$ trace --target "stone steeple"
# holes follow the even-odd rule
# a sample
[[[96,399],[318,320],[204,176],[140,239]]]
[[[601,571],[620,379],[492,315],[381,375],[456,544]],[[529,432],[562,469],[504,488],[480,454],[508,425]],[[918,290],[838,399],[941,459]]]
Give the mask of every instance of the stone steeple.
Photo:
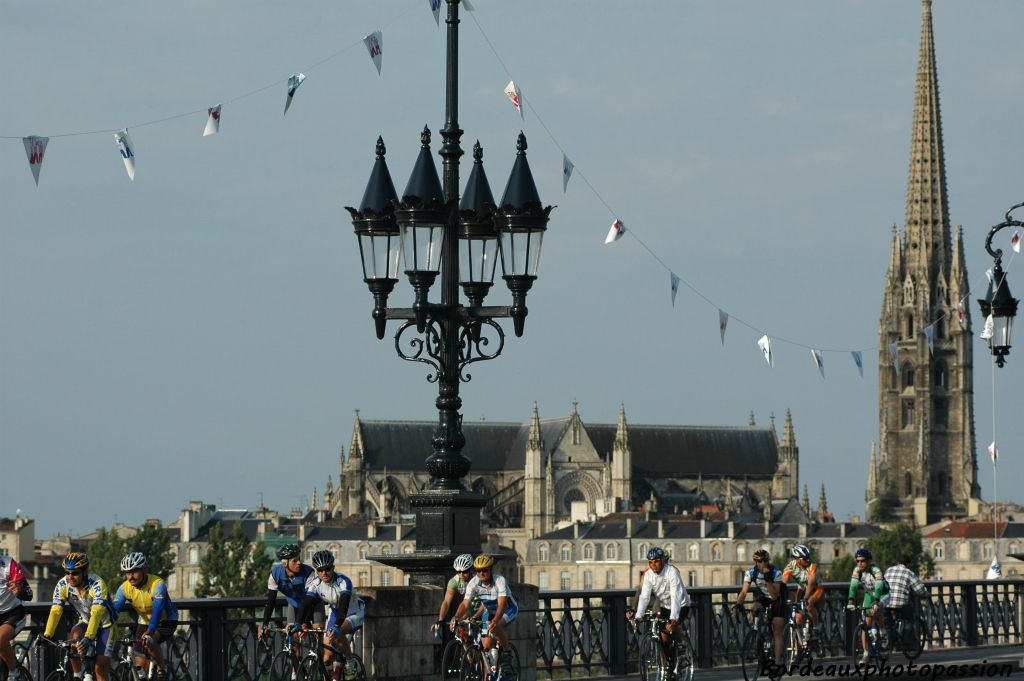
[[[877,479],[878,463],[876,451],[876,443],[872,441],[866,492],[865,493],[866,500],[874,499],[877,495]],[[867,517],[870,517],[870,513]]]
[[[611,482],[613,499],[617,510],[625,511],[630,510],[632,501],[632,454],[629,441],[628,429],[624,407],[624,404],[620,404],[620,408],[611,458],[612,478]]]
[[[967,515],[971,500],[978,496],[973,416],[972,336],[966,311],[963,326],[958,321],[957,304],[968,292],[961,233],[951,236],[931,0],[923,0],[907,186],[904,233],[893,232],[879,327],[879,444],[877,454],[873,451],[865,497],[869,508],[874,500],[884,497],[900,520],[925,524],[944,517]],[[899,367],[893,367],[890,346],[896,344]],[[935,347],[929,348],[925,328],[931,332]]]
[[[806,482],[803,487],[802,507],[805,513],[810,517],[810,505],[808,487]]]
[[[787,408],[783,429],[783,433],[778,449],[778,461],[776,473],[773,479],[773,494],[780,499],[788,499],[797,497],[799,493],[799,449],[796,442],[792,419],[791,411]],[[771,428],[774,434],[774,417],[773,415]]]
[[[524,527],[530,536],[538,536],[546,531],[546,487],[548,483],[544,466],[545,444],[542,436],[538,406],[536,401],[533,406],[527,440],[524,480]]]
[[[821,483],[818,505],[817,511],[823,522],[823,517],[828,511],[825,487],[824,483]]]

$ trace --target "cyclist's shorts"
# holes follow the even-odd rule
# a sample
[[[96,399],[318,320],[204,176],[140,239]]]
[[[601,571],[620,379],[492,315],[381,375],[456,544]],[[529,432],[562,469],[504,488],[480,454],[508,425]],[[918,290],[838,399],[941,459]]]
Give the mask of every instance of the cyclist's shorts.
[[[27,623],[27,619],[24,606],[19,604],[15,607],[1,614],[0,615],[0,626],[7,625],[13,628],[15,636],[23,630]]]
[[[509,603],[503,614],[502,620],[503,624],[510,624],[515,621],[518,614],[518,607]],[[494,610],[488,609],[488,616],[492,618],[496,611],[496,605]]]
[[[864,599],[862,605],[865,611],[874,614],[880,609],[887,608],[890,600],[890,595],[888,594],[883,595],[880,599],[876,599],[873,594],[868,593],[864,595]]]
[[[342,620],[349,622],[352,632],[362,628],[365,620],[365,603],[361,598],[357,598],[357,611],[349,615]],[[336,612],[332,607],[326,624],[325,629],[338,625],[338,620]]]
[[[159,643],[169,640],[172,636],[178,625],[178,620],[164,620],[160,622],[156,631],[156,642]],[[138,624],[138,635],[145,633],[148,629],[148,625]]]
[[[108,626],[99,628],[95,642],[96,655],[100,656],[112,657],[113,649],[114,642],[111,638],[112,626]],[[72,629],[80,629],[84,632],[87,626],[87,622],[80,622]]]
[[[789,614],[786,600],[785,602],[781,596],[773,601],[766,598],[759,598],[758,601],[771,618],[787,618]]]

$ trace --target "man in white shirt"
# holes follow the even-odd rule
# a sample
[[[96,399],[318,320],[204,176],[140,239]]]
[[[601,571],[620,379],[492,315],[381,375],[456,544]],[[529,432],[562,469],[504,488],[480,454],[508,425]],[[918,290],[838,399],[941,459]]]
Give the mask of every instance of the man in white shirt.
[[[626,610],[627,619],[631,621],[637,612],[642,618],[651,600],[652,596],[658,600],[660,608],[659,616],[669,620],[661,635],[663,645],[668,644],[670,635],[675,641],[680,641],[683,629],[680,622],[687,617],[691,604],[690,596],[683,585],[679,570],[673,565],[669,565],[665,552],[659,547],[653,547],[648,552],[647,556],[649,568],[643,574],[640,592],[635,608]],[[670,652],[666,645],[666,653]]]

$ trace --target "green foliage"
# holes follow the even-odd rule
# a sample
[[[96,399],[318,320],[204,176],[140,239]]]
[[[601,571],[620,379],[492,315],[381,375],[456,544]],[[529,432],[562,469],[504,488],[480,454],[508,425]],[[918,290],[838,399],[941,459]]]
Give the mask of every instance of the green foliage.
[[[124,541],[115,531],[100,527],[96,540],[88,547],[88,554],[90,562],[90,572],[99,576],[104,580],[111,595],[115,592],[123,580],[120,568],[120,560],[126,552],[126,546]]]
[[[217,522],[210,530],[207,549],[199,563],[200,575],[195,594],[197,598],[257,596],[264,594],[267,575],[273,564],[262,541],[254,543],[244,534],[239,523],[235,524],[230,537],[225,538],[221,525]]]
[[[166,578],[173,568],[175,554],[171,547],[169,531],[160,524],[143,526],[136,534],[127,539],[122,539],[114,529],[100,528],[95,541],[89,546],[90,572],[99,575],[106,583],[109,591],[113,594],[124,580],[120,568],[120,562],[125,554],[137,551],[145,553],[148,559],[150,573]]]
[[[895,522],[897,520],[894,510],[897,501],[891,493],[886,494],[872,502],[868,514],[868,518],[870,522],[883,523]]]
[[[854,566],[854,556],[850,554],[845,554],[833,560],[825,576],[825,581],[830,582],[849,582]]]
[[[127,542],[127,552],[143,552],[147,557],[149,566],[148,571],[165,579],[172,571],[174,567],[176,554],[171,545],[170,534],[166,528],[158,522],[154,524],[146,524],[134,535]]]
[[[882,531],[870,539],[867,544],[868,548],[872,551],[874,562],[883,569],[902,562],[905,555],[909,558],[904,564],[911,570],[918,573],[923,577],[930,576],[935,568],[932,557],[923,551],[920,532],[904,524],[896,524],[890,528]]]

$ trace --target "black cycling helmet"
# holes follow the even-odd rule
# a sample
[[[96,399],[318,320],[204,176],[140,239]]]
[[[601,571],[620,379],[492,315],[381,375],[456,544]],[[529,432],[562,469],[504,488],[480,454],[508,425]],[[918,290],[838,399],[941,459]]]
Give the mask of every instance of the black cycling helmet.
[[[324,550],[319,550],[312,557],[312,566],[317,570],[325,569],[331,567],[335,564],[335,557],[330,551]]]
[[[856,551],[855,556],[856,559],[860,559],[863,558],[869,561],[872,560],[872,554],[870,550],[866,548],[861,548]]]
[[[279,547],[276,552],[276,555],[279,560],[289,560],[300,556],[300,547],[296,544],[286,544]]]

